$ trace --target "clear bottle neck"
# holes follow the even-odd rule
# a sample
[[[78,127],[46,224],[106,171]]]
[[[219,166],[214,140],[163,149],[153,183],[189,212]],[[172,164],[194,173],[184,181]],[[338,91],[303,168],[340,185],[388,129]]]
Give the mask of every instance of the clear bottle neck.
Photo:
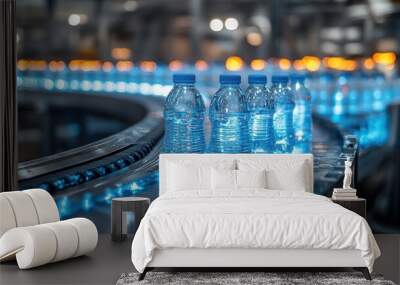
[[[273,82],[272,85],[273,88],[284,88],[288,87],[288,84],[287,83],[279,82]]]
[[[174,86],[177,87],[183,87],[194,88],[195,86],[195,84],[193,83],[174,83]]]
[[[303,88],[305,87],[304,82],[305,81],[296,81],[292,83],[292,88],[298,89]]]
[[[250,86],[248,87],[250,87],[265,88],[266,86],[266,84],[262,83],[252,83],[248,85]]]
[[[240,85],[239,84],[225,83],[221,83],[220,86],[222,88],[228,87],[233,88],[240,88]]]
[[[296,81],[292,82],[293,85],[297,85],[304,86],[305,85],[305,81],[303,80],[294,80]]]

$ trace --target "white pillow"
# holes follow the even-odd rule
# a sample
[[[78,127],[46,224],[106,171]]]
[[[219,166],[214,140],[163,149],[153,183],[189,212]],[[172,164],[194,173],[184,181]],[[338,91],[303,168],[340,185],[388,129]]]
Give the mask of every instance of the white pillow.
[[[271,169],[267,171],[267,185],[268,189],[277,190],[300,191],[306,192],[307,180],[304,169],[304,162],[302,163],[293,164],[290,169],[285,170],[284,168],[280,169]]]
[[[169,163],[168,168],[167,187],[168,191],[179,191],[205,189],[211,189],[211,182],[210,173],[211,169],[210,167],[206,167],[190,165],[190,166],[179,164],[173,163]]]
[[[263,170],[236,170],[236,175],[237,187],[238,189],[243,188],[267,188],[267,172],[264,168]]]
[[[215,190],[236,190],[236,170],[224,169],[220,169],[212,168],[211,173],[212,189]]]
[[[266,169],[267,188],[273,190],[303,191],[306,191],[308,183],[308,177],[306,171],[307,161],[290,159],[291,160],[269,158],[263,159],[260,158],[252,160],[253,159],[238,160],[238,169],[241,170],[253,171],[255,170]]]

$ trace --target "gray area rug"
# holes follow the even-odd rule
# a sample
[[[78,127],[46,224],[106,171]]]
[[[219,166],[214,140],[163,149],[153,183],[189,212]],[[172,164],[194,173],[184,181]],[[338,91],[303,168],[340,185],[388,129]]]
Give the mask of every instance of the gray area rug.
[[[268,272],[148,272],[144,280],[138,282],[138,273],[132,273],[122,274],[116,285],[137,285],[155,284],[160,285],[167,284],[176,285],[197,284],[230,285],[261,284],[274,285],[311,284],[338,285],[363,284],[396,285],[392,281],[384,280],[382,276],[372,275],[373,281],[366,280],[361,273],[357,272]]]

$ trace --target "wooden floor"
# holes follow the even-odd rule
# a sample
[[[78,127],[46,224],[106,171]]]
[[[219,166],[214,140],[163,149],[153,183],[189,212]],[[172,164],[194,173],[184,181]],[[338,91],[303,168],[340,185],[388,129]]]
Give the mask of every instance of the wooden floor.
[[[27,284],[106,284],[115,284],[121,274],[125,272],[133,272],[134,268],[131,262],[130,255],[131,239],[119,243],[111,242],[109,234],[101,234],[99,237],[99,243],[96,250],[89,255],[52,264],[28,270],[19,270],[15,262],[4,263],[0,265],[0,285]],[[383,274],[385,278],[400,284],[400,235],[375,235],[376,239],[381,249],[383,256],[376,261],[375,268],[375,273]]]

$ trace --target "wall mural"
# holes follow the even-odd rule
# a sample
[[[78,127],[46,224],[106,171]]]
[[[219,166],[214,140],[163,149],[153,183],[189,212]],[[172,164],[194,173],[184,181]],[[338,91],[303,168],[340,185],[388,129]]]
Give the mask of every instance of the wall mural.
[[[152,61],[144,61],[134,65],[131,61],[105,62],[89,60],[70,61],[19,60],[17,79],[22,117],[20,131],[20,156],[29,158],[19,164],[20,189],[41,188],[48,190],[55,198],[62,217],[89,216],[102,231],[110,231],[110,205],[112,197],[131,196],[144,196],[153,199],[158,196],[158,156],[160,152],[295,153],[314,153],[315,192],[330,197],[335,187],[342,187],[346,159],[352,161],[354,180],[351,186],[357,190],[357,195],[368,199],[368,218],[374,232],[400,233],[399,201],[391,198],[398,195],[393,175],[386,179],[372,181],[371,174],[381,171],[382,164],[391,171],[400,167],[395,163],[389,168],[384,159],[399,150],[390,146],[390,124],[394,124],[388,107],[399,98],[400,90],[399,79],[378,72],[359,69],[349,70],[325,69],[318,72],[296,72],[283,69],[273,60],[257,71],[244,65],[235,70],[228,63],[234,59],[229,58],[225,65],[202,62],[204,64],[182,64],[178,71],[186,75],[171,77],[178,70]],[[184,110],[178,104],[180,96],[191,99],[192,110]],[[60,106],[67,106],[71,112],[61,113]],[[234,76],[219,76],[234,70]],[[189,133],[185,126],[188,121],[192,127]],[[164,100],[170,92],[174,100]],[[256,98],[265,98],[262,103]],[[220,110],[232,110],[224,113]]]

